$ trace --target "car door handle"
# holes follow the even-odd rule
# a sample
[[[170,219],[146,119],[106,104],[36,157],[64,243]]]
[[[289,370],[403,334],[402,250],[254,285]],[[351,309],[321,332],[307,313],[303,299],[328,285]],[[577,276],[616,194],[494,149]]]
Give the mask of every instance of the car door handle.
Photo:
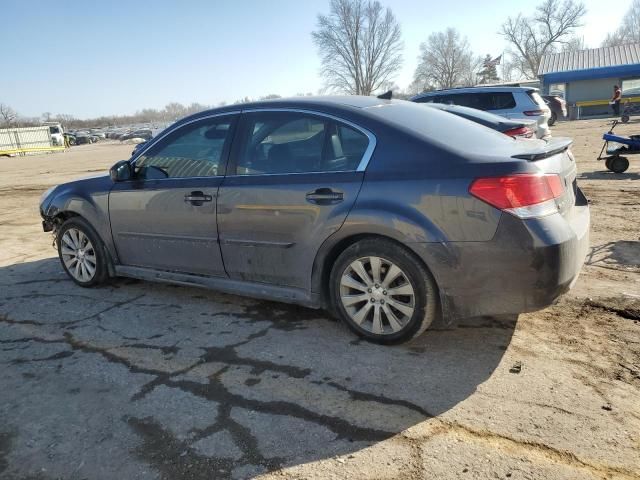
[[[185,195],[184,200],[185,202],[190,203],[195,206],[201,206],[205,202],[211,202],[214,196],[205,194],[201,191],[194,191]]]
[[[343,192],[335,191],[329,188],[319,188],[314,191],[306,194],[306,200],[310,203],[321,205],[327,205],[339,203],[343,201]]]

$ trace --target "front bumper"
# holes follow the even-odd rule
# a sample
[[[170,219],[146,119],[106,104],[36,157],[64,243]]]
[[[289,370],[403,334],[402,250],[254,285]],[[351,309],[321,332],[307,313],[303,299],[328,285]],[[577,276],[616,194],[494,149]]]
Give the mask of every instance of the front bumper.
[[[560,213],[537,219],[522,220],[507,214],[502,215],[495,237],[489,242],[456,242],[441,244],[435,249],[432,244],[413,244],[414,250],[421,255],[434,274],[439,287],[443,312],[449,324],[461,318],[485,316],[518,314],[543,309],[555,302],[557,298],[572,287],[580,272],[589,248],[590,212],[585,198],[584,205],[574,207],[566,219]]]

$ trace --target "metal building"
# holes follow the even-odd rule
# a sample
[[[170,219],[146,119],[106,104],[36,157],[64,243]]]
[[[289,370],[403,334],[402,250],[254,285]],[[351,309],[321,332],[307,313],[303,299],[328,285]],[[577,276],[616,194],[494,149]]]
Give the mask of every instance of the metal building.
[[[571,108],[573,118],[582,118],[590,116],[611,114],[609,102],[613,94],[613,86],[618,85],[622,87],[623,102],[628,101],[632,103],[640,103],[640,44],[629,44],[620,46],[589,49],[572,52],[564,52],[543,56],[538,72],[542,90],[545,94],[562,94]]]

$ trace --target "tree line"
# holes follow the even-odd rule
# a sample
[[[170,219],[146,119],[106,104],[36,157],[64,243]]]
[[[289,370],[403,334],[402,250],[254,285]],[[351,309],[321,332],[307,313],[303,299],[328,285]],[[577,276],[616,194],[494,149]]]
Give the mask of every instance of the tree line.
[[[419,46],[418,62],[412,83],[402,91],[393,81],[402,66],[404,46],[400,24],[389,7],[384,7],[378,0],[329,0],[329,14],[318,14],[316,28],[311,34],[321,61],[321,74],[324,81],[324,92],[366,95],[391,89],[396,97],[402,98],[422,91],[535,78],[543,55],[564,51],[574,51],[586,48],[579,31],[587,11],[583,3],[576,0],[544,0],[528,14],[520,13],[503,21],[497,33],[503,37],[507,46],[504,52],[479,55],[472,50],[467,38],[456,29],[451,27],[430,34]],[[131,115],[117,115],[81,120],[67,114],[53,114],[46,112],[39,118],[24,118],[8,105],[0,103],[0,126],[25,126],[38,124],[42,121],[60,121],[68,128],[121,125],[172,121],[183,116],[213,107],[197,103],[186,106],[173,101],[161,109],[146,108]],[[633,0],[619,27],[608,35],[601,46],[612,46],[640,42],[640,0]],[[255,100],[245,96],[233,103],[240,103]],[[275,93],[257,99],[279,98]]]

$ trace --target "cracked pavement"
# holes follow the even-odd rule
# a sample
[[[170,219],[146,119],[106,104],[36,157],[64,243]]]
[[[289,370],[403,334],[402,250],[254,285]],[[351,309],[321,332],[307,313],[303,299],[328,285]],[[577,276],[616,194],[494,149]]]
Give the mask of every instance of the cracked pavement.
[[[98,289],[80,289],[66,278],[51,246],[51,238],[40,230],[37,209],[38,195],[51,184],[90,174],[126,157],[130,147],[107,143],[75,147],[65,154],[0,160],[0,361],[3,373],[0,394],[0,478],[15,479],[170,479],[285,478],[442,479],[473,478],[550,479],[640,479],[640,221],[638,176],[620,180],[585,177],[582,182],[593,208],[592,254],[577,287],[556,305],[539,313],[523,315],[515,323],[486,318],[466,322],[454,331],[433,331],[406,345],[385,347],[362,342],[323,312],[196,289],[117,279]],[[563,123],[556,129],[577,137],[575,152],[583,173],[600,169],[592,160],[605,121]],[[620,208],[611,216],[613,202]]]

